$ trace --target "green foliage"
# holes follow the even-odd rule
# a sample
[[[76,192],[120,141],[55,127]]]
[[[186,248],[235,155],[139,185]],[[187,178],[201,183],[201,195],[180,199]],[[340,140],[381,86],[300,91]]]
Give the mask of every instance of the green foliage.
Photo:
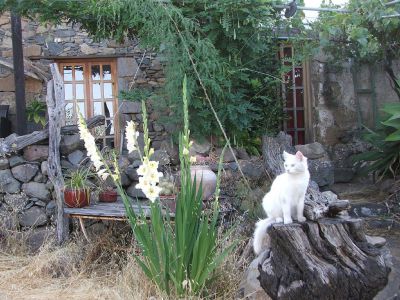
[[[36,100],[32,100],[26,108],[26,110],[28,121],[32,121],[36,123],[37,124],[41,123],[40,124],[44,127],[46,123],[46,119],[44,115],[46,109],[46,105],[44,102]]]
[[[91,183],[88,181],[89,177],[93,175],[89,168],[79,168],[75,170],[70,170],[65,176],[65,187],[69,189],[76,190],[84,189],[88,189],[91,187]]]
[[[151,204],[151,210],[150,223],[148,224],[142,210],[139,214],[134,212],[130,202],[118,179],[116,183],[119,192],[122,197],[133,232],[141,250],[141,256],[134,256],[146,275],[162,290],[170,296],[172,289],[177,296],[200,295],[204,290],[207,282],[211,280],[214,272],[235,245],[231,245],[220,251],[217,236],[217,223],[219,212],[219,204],[218,200],[219,190],[217,186],[216,197],[211,213],[202,212],[202,188],[196,189],[196,180],[192,181],[190,172],[189,135],[189,125],[186,77],[183,86],[183,97],[184,131],[180,136],[181,188],[178,194],[176,202],[175,225],[172,225],[169,214],[163,214],[159,200]],[[145,125],[145,153],[150,153],[149,146],[150,141],[147,137],[147,131]],[[146,119],[145,107],[143,104],[143,119]],[[218,174],[218,182],[221,170],[221,163]]]
[[[319,20],[312,24],[311,29],[305,33],[307,38],[313,37],[313,41],[309,41],[307,45],[303,45],[303,50],[307,49],[309,53],[313,54],[321,50],[330,55],[331,62],[338,63],[351,59],[358,63],[383,63],[385,70],[391,78],[395,91],[400,99],[400,94],[399,90],[400,86],[393,71],[392,61],[400,57],[400,18],[396,17],[392,18],[382,18],[385,16],[396,14],[400,7],[400,3],[388,6],[383,5],[384,1],[378,0],[349,0],[345,7],[352,13],[321,12]]]
[[[373,146],[373,150],[356,155],[354,159],[359,162],[367,162],[367,165],[361,169],[364,173],[377,172],[380,177],[381,178],[390,172],[394,178],[400,174],[400,103],[389,103],[391,104],[386,104],[382,110],[386,113],[384,121],[382,121],[380,126],[377,131],[368,130],[364,137],[366,141],[370,142]]]
[[[183,112],[180,104],[180,74],[188,74],[188,94],[192,100],[189,107],[192,118],[192,133],[201,136],[220,133],[216,122],[205,99],[197,77],[194,72],[186,47],[190,51],[201,79],[229,136],[246,132],[253,137],[265,133],[278,131],[282,120],[281,99],[279,94],[281,65],[277,59],[277,48],[272,33],[280,17],[280,13],[271,6],[281,1],[269,0],[175,0],[167,1],[145,0],[88,0],[84,1],[68,0],[63,1],[55,0],[7,0],[3,9],[12,8],[25,15],[38,17],[43,22],[59,23],[63,21],[78,23],[96,39],[111,38],[121,40],[128,38],[139,38],[142,47],[154,48],[167,62],[165,70],[167,80],[164,88],[159,91],[157,107],[161,109],[170,108],[174,113],[169,122],[180,122]],[[126,98],[137,99],[142,95],[131,95]]]

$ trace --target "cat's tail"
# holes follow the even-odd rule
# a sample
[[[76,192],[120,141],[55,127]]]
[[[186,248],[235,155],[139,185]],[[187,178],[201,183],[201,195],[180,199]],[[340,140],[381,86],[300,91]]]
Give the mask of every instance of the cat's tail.
[[[266,232],[267,230],[274,222],[273,218],[269,218],[260,220],[256,223],[256,227],[254,232],[253,243],[253,248],[256,255],[259,255],[262,251],[265,246]]]

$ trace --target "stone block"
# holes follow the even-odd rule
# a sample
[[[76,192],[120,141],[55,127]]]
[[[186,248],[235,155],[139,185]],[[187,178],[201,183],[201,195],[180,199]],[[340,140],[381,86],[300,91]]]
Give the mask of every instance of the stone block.
[[[12,168],[11,171],[15,179],[25,183],[29,182],[37,173],[39,169],[40,168],[36,165],[30,164],[23,164],[25,165],[20,165]]]
[[[30,197],[37,198],[44,201],[48,202],[51,200],[50,197],[50,192],[46,185],[47,184],[34,182],[28,182],[30,183],[25,183],[22,185],[22,189],[25,194]]]
[[[80,150],[76,150],[69,154],[68,155],[68,160],[71,164],[75,165],[79,165],[84,158],[86,157],[84,153]]]
[[[295,146],[296,150],[302,152],[303,155],[309,159],[316,159],[324,157],[327,154],[324,148],[320,143],[316,142],[313,143],[304,145],[297,145]]]
[[[48,163],[47,161],[43,161],[41,164],[41,171],[43,175],[48,176]]]
[[[137,188],[135,187],[137,183],[132,183],[128,188],[126,191],[128,195],[129,196],[135,199],[138,198],[146,198],[145,194],[139,189],[135,189]]]
[[[141,103],[139,102],[127,101],[123,101],[121,105],[120,112],[120,113],[125,114],[136,114],[141,113]]]
[[[168,165],[171,162],[170,157],[167,151],[165,150],[155,150],[155,151],[150,160],[154,161],[158,161],[160,166]]]
[[[9,160],[6,158],[0,158],[0,170],[8,169],[9,167]]]
[[[60,143],[60,148],[61,154],[66,155],[73,152],[74,151],[80,149],[84,149],[84,143],[82,139],[81,141],[79,134],[74,134],[76,135],[68,135],[62,136]]]
[[[15,155],[17,156],[13,156],[9,158],[9,164],[10,168],[12,168],[27,163],[26,159],[25,161],[21,156]]]
[[[47,145],[32,145],[25,148],[24,151],[23,157],[28,161],[42,161],[47,160],[48,156],[49,148]]]
[[[29,209],[25,211],[21,214],[19,216],[19,222],[22,227],[26,227],[39,226],[45,225],[47,222],[47,217],[45,213],[45,210],[36,206],[34,206]]]
[[[224,163],[231,162],[235,161],[234,160],[234,157],[231,150],[228,148],[227,148],[224,153],[223,160]],[[222,149],[221,148],[217,148],[219,149],[216,149],[216,154],[219,158],[220,157],[222,153]],[[234,149],[232,149],[236,157],[237,155],[237,151]]]
[[[62,45],[56,42],[48,42],[47,45],[48,50],[50,55],[58,55],[63,52],[64,48]]]
[[[24,209],[28,202],[28,197],[24,194],[6,194],[4,197],[4,201],[13,211],[18,212],[22,211]]]
[[[20,192],[21,185],[20,182],[13,177],[11,172],[9,168],[4,170],[0,170],[0,192],[3,193],[15,194]]]
[[[40,56],[41,54],[42,49],[41,48],[39,45],[28,45],[30,46],[25,46],[23,49],[23,54],[25,57]]]
[[[211,148],[211,146],[210,142],[209,142],[205,140],[205,141],[200,142],[196,141],[194,141],[192,145],[190,150],[193,151],[198,154],[206,155],[210,152]]]
[[[117,59],[118,78],[119,77],[134,76],[138,68],[138,65],[136,61],[133,57],[121,57]]]
[[[15,90],[14,77],[11,75],[8,76],[3,78],[0,78],[0,91],[3,92],[14,92]]]
[[[309,160],[308,159],[308,163],[311,179],[317,183],[319,187],[329,186],[333,184],[334,182],[334,168],[333,163],[329,160],[324,159],[322,158],[323,159]]]
[[[81,52],[87,55],[92,55],[98,53],[98,49],[90,46],[88,44],[84,43],[80,45],[80,48]]]

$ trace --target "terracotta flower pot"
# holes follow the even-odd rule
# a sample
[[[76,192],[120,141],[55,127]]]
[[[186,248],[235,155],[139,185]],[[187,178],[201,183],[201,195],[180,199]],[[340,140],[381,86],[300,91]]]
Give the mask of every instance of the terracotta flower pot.
[[[64,192],[64,200],[67,206],[71,208],[80,208],[89,205],[90,195],[88,190],[81,189],[77,190],[73,189],[65,189]]]
[[[201,183],[202,185],[202,191],[203,195],[202,199],[204,200],[208,200],[215,192],[217,183],[217,178],[216,174],[212,171],[208,165],[194,165],[196,166],[191,166],[191,177],[193,181],[196,175],[196,188],[198,189],[200,185]]]
[[[105,202],[109,203],[116,202],[117,200],[118,193],[117,192],[113,190],[109,191],[105,190],[107,191],[104,191],[100,192],[99,197],[99,201],[101,202]]]

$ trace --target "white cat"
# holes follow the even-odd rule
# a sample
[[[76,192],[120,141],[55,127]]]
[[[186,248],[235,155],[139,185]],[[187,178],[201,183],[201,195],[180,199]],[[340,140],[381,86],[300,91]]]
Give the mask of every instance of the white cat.
[[[302,223],[306,220],[303,214],[305,196],[310,176],[307,163],[307,159],[299,150],[294,156],[283,151],[285,173],[276,177],[272,184],[270,191],[264,197],[262,201],[262,205],[267,215],[267,219],[259,220],[256,224],[254,235],[253,245],[254,251],[257,255],[261,253],[265,245],[266,231],[273,223],[279,223],[283,221],[284,225],[292,223],[292,218]]]

